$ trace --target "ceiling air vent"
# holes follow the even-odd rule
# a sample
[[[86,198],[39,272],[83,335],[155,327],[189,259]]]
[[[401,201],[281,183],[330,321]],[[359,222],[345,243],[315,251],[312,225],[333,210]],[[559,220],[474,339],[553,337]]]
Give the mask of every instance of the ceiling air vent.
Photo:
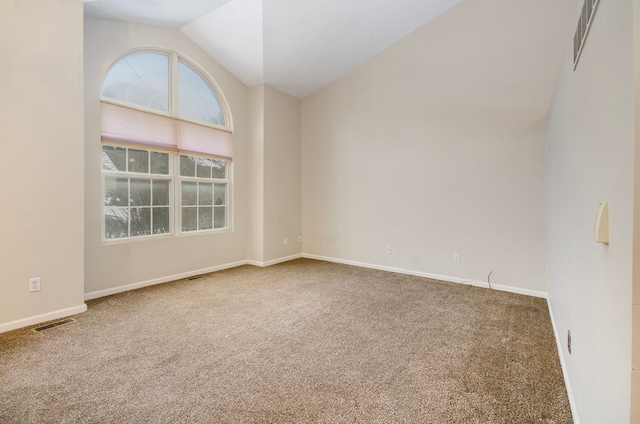
[[[593,20],[594,15],[600,0],[585,0],[577,26],[574,38],[574,70],[575,70],[586,40],[590,28]]]

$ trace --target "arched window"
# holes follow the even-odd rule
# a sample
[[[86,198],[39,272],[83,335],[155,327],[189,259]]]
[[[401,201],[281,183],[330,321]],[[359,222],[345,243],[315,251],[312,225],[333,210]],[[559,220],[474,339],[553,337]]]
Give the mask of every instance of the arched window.
[[[232,158],[232,135],[229,112],[218,89],[207,75],[176,53],[161,51],[136,51],[122,56],[109,70],[103,84],[101,96],[101,129],[104,199],[103,237],[105,241],[191,232],[208,232],[230,228],[229,219],[230,166]]]

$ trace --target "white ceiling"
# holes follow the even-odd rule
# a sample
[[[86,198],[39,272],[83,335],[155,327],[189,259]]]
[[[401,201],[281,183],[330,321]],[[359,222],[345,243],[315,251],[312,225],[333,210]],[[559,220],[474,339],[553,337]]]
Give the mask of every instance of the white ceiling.
[[[263,83],[300,98],[305,97],[419,28],[463,0],[188,0],[85,0],[85,15],[96,18],[119,20],[179,29],[249,87]]]
[[[85,2],[84,9],[85,16],[104,19],[134,22],[143,24],[175,28],[179,28],[222,6],[232,0],[189,0],[185,1],[177,0],[82,0]]]

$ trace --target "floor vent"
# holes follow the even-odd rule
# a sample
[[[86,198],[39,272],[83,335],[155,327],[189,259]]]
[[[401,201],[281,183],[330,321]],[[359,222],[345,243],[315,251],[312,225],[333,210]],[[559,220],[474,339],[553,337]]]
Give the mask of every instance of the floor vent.
[[[66,319],[49,324],[43,326],[37,327],[32,330],[35,332],[39,332],[66,325],[72,324],[77,322],[77,320],[72,318],[67,318],[69,319]]]
[[[583,49],[588,33],[592,23],[595,12],[599,3],[599,0],[585,0],[578,23],[574,37],[574,70],[576,69],[578,61]]]
[[[187,278],[187,280],[192,281],[192,280],[196,280],[202,278],[202,275],[198,275],[196,276],[195,276]]]

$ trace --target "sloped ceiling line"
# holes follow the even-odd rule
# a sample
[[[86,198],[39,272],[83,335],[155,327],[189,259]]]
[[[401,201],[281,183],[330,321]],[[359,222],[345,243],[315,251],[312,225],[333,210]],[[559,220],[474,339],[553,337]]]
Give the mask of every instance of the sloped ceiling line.
[[[277,89],[299,98],[303,98],[400,40],[457,4],[463,0],[191,0],[187,2],[172,0],[95,0],[86,2],[84,8],[86,16],[180,29],[188,37],[248,86],[266,83]]]

